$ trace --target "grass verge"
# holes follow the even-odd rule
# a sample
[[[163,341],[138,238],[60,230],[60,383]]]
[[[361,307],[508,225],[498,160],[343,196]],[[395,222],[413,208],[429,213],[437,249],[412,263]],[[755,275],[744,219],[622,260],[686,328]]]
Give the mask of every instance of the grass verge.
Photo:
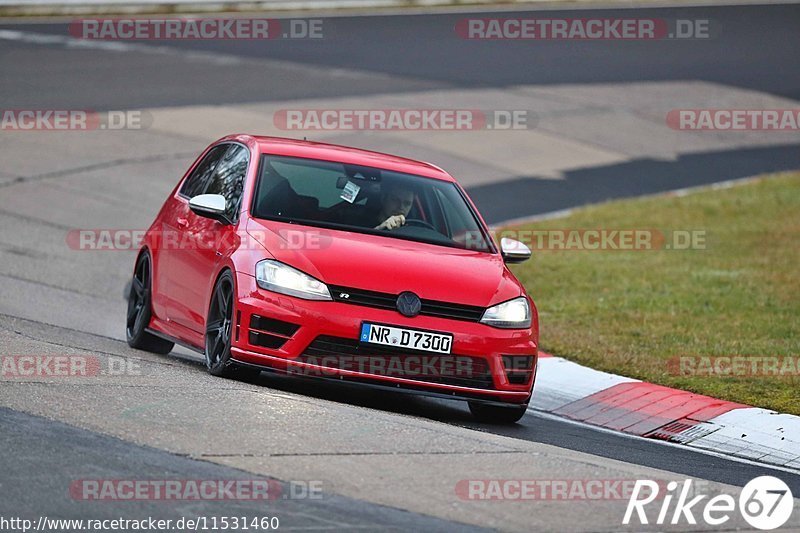
[[[525,230],[534,230],[545,239],[534,238],[534,259],[513,269],[538,304],[543,350],[597,369],[738,402],[800,415],[800,202],[800,173],[788,173],[725,189],[705,190],[684,196],[663,196],[611,202],[578,210],[566,217],[513,228],[523,237]],[[651,242],[674,246],[648,251],[579,249],[583,243],[595,243],[591,234],[571,231],[578,229],[657,229]],[[704,246],[677,250],[673,238],[685,237],[684,230],[704,238]],[[564,235],[564,250],[551,237]],[[724,375],[727,368],[738,375]],[[747,356],[729,361],[726,357]]]

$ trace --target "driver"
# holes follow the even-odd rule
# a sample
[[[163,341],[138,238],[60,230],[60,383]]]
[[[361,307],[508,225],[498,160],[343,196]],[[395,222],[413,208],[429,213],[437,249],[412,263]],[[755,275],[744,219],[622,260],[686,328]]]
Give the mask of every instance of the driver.
[[[381,202],[381,206],[374,221],[379,224],[373,229],[379,229],[392,230],[400,227],[404,225],[407,217],[413,205],[414,198],[414,194],[412,190],[400,184],[385,184],[382,188],[380,198]]]

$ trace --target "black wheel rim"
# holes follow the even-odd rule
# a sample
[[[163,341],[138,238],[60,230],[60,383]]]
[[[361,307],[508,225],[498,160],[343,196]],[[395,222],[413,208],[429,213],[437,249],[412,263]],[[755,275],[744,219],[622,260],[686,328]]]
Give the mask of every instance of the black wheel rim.
[[[227,352],[230,348],[231,334],[231,320],[233,309],[232,286],[230,280],[223,278],[216,286],[210,307],[206,330],[206,360],[208,368],[213,368],[226,359]]]
[[[129,337],[134,337],[139,334],[146,325],[144,324],[146,312],[149,305],[150,279],[150,272],[149,257],[145,255],[138,260],[132,280],[128,303],[127,319],[126,323],[127,331]]]

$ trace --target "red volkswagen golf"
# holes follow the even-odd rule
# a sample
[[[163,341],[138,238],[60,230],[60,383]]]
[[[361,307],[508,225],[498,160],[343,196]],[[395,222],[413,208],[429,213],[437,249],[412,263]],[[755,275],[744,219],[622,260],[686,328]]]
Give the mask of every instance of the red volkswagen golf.
[[[165,202],[146,235],[135,265],[129,296],[126,330],[128,343],[135,348],[166,354],[178,343],[204,354],[210,374],[235,378],[269,370],[327,379],[345,380],[400,391],[465,400],[478,420],[513,423],[523,417],[532,393],[537,365],[538,317],[535,305],[505,264],[529,259],[530,249],[508,238],[496,243],[470,199],[451,176],[432,164],[348,147],[279,138],[232,135],[213,143],[195,162]]]

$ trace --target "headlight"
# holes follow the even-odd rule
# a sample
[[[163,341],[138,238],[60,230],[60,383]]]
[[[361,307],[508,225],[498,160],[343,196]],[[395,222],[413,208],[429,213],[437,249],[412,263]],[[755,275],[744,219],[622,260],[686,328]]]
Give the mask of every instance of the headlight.
[[[326,285],[318,280],[294,268],[274,260],[263,260],[256,264],[256,278],[258,286],[264,289],[309,300],[332,300]]]
[[[500,328],[519,329],[525,329],[531,326],[531,313],[529,303],[525,297],[520,297],[494,306],[485,311],[481,320],[481,323]]]

